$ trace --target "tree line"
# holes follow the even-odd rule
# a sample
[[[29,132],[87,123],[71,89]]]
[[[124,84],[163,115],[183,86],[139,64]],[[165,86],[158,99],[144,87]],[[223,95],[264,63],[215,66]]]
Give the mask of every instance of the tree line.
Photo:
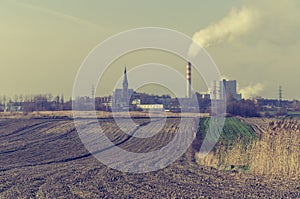
[[[16,95],[12,98],[4,96],[0,96],[0,111],[4,112],[6,108],[8,112],[9,110],[10,109],[15,109],[19,107],[23,112],[42,111],[54,111],[67,110],[71,110],[72,108],[72,100],[70,99],[66,102],[63,95],[58,95],[54,96],[51,94],[39,94],[37,95]]]

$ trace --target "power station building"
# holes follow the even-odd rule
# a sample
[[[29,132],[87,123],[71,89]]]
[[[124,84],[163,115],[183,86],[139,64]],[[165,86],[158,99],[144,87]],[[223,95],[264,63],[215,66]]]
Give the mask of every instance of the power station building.
[[[224,80],[218,82],[216,81],[215,80],[212,84],[212,87],[210,91],[211,99],[214,100],[225,100],[223,99],[229,100],[233,99],[237,100],[241,100],[242,98],[241,94],[237,93],[237,81],[235,80],[228,80],[222,79]]]

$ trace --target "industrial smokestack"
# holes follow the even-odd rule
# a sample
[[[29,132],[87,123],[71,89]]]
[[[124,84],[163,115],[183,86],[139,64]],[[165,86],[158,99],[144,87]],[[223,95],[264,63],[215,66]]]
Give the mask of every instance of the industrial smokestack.
[[[187,87],[187,91],[186,96],[187,98],[191,98],[191,64],[189,61],[186,67],[186,75]]]

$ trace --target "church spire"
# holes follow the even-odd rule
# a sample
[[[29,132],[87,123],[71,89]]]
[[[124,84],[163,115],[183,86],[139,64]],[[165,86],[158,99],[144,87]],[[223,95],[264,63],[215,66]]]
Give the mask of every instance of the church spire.
[[[128,89],[128,85],[127,74],[126,67],[125,65],[124,73],[123,86],[123,90],[127,91]]]

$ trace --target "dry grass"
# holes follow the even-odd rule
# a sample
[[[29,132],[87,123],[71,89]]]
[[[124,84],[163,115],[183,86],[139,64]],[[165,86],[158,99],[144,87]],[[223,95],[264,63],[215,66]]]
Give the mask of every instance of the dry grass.
[[[257,135],[259,139],[246,145],[242,142],[238,141],[232,146],[228,147],[220,146],[216,146],[214,151],[204,158],[200,158],[200,154],[196,154],[196,159],[199,164],[213,167],[221,169],[242,170],[252,173],[252,174],[263,175],[274,178],[284,178],[288,179],[293,178],[298,179],[300,175],[300,126],[299,121],[293,120],[284,120],[286,121],[275,120],[247,119],[246,121],[250,123],[256,130]]]
[[[270,121],[268,128],[263,131],[258,142],[254,144],[252,151],[251,158],[250,167],[250,171],[257,174],[264,174],[277,177],[281,177],[298,178],[300,175],[300,134],[299,130],[300,128],[298,121],[292,120],[286,121]]]
[[[201,158],[200,154],[196,152],[196,160],[198,164],[212,167],[224,170],[248,170],[249,168],[250,153],[251,149],[249,150],[251,144],[245,146],[244,143],[239,142],[230,147],[221,147],[217,146],[216,149],[203,158]],[[247,149],[243,148],[247,146]]]

